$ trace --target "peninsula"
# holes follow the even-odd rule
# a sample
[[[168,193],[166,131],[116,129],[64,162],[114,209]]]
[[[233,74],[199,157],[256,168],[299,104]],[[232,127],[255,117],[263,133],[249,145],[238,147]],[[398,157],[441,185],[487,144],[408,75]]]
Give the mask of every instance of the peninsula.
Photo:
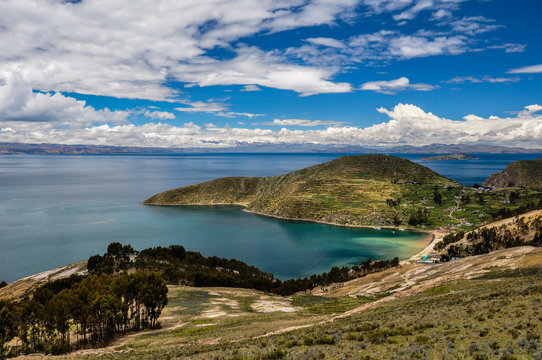
[[[490,175],[483,185],[494,188],[518,187],[533,188],[542,188],[542,157],[534,160],[524,160],[516,161],[508,165],[503,171]]]
[[[166,191],[155,195],[144,201],[145,205],[177,206],[182,205],[241,205],[248,211],[269,216],[294,220],[302,220],[349,226],[385,226],[403,228],[444,228],[469,230],[478,225],[493,218],[507,216],[537,208],[542,196],[540,191],[517,190],[511,195],[511,190],[504,189],[485,192],[462,185],[433,171],[426,167],[403,158],[385,155],[354,155],[341,157],[328,162],[278,176],[264,177],[228,177]]]

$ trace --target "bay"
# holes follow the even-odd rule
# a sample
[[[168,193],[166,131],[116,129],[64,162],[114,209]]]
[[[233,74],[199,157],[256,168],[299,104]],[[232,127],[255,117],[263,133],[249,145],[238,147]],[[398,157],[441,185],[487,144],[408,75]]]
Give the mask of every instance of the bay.
[[[280,174],[330,160],[343,154],[193,154],[189,155],[133,155],[0,155],[0,280],[13,281],[22,277],[85,259],[96,253],[103,253],[110,241],[129,243],[137,249],[161,245],[180,244],[191,250],[204,254],[238,259],[272,273],[283,279],[327,271],[332,267],[356,264],[368,258],[381,259],[394,257],[407,258],[426,245],[428,238],[422,233],[339,227],[313,223],[279,220],[243,212],[239,207],[151,207],[140,205],[141,201],[160,191],[225,176],[267,176]],[[461,161],[420,162],[420,158],[430,154],[402,155],[467,185],[482,181],[491,173],[502,170],[508,163],[518,159],[540,157],[536,155],[477,155],[477,160]]]

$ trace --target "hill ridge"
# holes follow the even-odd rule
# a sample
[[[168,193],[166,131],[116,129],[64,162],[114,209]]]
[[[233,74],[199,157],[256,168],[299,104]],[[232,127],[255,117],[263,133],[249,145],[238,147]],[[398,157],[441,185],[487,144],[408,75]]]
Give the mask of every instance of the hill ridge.
[[[533,160],[521,160],[513,162],[500,172],[495,173],[490,175],[483,185],[496,188],[517,187],[542,187],[542,158],[538,158]]]

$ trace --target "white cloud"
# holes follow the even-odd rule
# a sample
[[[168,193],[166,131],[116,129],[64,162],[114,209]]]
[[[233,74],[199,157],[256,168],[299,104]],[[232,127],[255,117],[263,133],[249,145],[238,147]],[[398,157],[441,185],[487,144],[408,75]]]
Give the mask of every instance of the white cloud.
[[[349,92],[353,89],[349,83],[336,83],[326,80],[336,72],[332,69],[308,67],[292,64],[287,64],[282,57],[274,53],[265,52],[255,47],[243,47],[237,50],[237,56],[230,60],[220,61],[208,58],[204,59],[197,63],[172,65],[170,70],[172,75],[181,81],[198,84],[200,86],[254,84],[272,88],[297,91],[302,97],[320,93],[340,93]]]
[[[248,92],[254,92],[261,91],[261,88],[255,85],[245,85],[241,91]]]
[[[368,90],[382,93],[387,94],[395,94],[396,91],[400,91],[410,89],[420,91],[428,91],[433,90],[435,86],[428,84],[418,83],[420,84],[411,84],[408,78],[402,77],[397,79],[388,81],[375,81],[367,82],[362,85],[360,89],[363,90]]]
[[[147,110],[143,112],[144,116],[153,119],[160,119],[164,120],[169,119],[174,119],[176,118],[175,114],[169,112],[163,111],[151,111]]]
[[[169,99],[178,93],[165,83],[172,80],[184,81],[192,65],[198,71],[204,63],[215,62],[214,84],[222,85],[221,78],[226,79],[225,84],[231,84],[231,69],[226,66],[218,66],[222,61],[206,57],[208,50],[217,47],[231,48],[232,41],[264,32],[272,32],[312,25],[334,24],[338,19],[351,17],[358,0],[204,0],[169,1],[158,4],[142,0],[91,1],[87,0],[74,4],[60,1],[18,0],[0,1],[0,74],[20,73],[33,88],[45,91],[60,91],[128,98],[159,100]],[[311,74],[304,77],[303,93],[335,92],[349,88],[341,84],[335,86],[329,79],[333,76],[333,72],[296,65],[295,70]],[[281,89],[298,91],[294,84],[283,81],[273,81],[273,74],[267,74],[269,78],[265,86],[281,85]],[[245,81],[254,73],[245,74],[242,68],[236,67],[235,84],[257,84]],[[275,70],[288,65],[283,58],[271,57],[265,65],[272,65]],[[229,64],[250,61],[248,52],[239,52]],[[179,71],[178,64],[184,64],[184,71]],[[200,84],[201,76],[193,82]]]
[[[496,24],[494,20],[488,19],[482,16],[477,16],[475,17],[466,17],[450,22],[453,31],[466,35],[470,35],[471,36],[495,30],[504,26]]]
[[[515,74],[527,74],[542,73],[542,64],[538,64],[540,65],[535,65],[518,68],[510,70],[506,73]]]
[[[432,12],[432,20],[438,20],[446,17],[450,17],[452,11],[457,9],[459,4],[465,0],[363,0],[364,4],[371,9],[374,13],[379,14],[387,12],[392,14],[393,19],[401,23],[416,18],[421,12],[426,11]]]
[[[305,40],[313,44],[318,45],[335,48],[344,48],[345,46],[343,42],[336,39],[323,37],[319,37],[315,38],[309,38]]]
[[[201,101],[192,102],[184,100],[179,102],[189,106],[187,107],[177,107],[173,109],[180,112],[195,113],[205,113],[214,114],[218,116],[231,118],[236,117],[243,116],[251,118],[261,116],[261,114],[245,113],[233,112],[229,110],[229,104],[227,104],[210,101],[205,102]]]
[[[488,48],[491,49],[504,49],[506,53],[520,53],[525,51],[526,46],[525,44],[511,43],[504,43],[506,44],[489,46]]]
[[[271,122],[265,122],[253,124],[254,125],[260,125],[283,126],[294,126],[309,127],[327,125],[327,126],[344,124],[342,123],[344,122],[336,121],[312,120],[297,119],[275,119]]]
[[[435,5],[433,0],[418,0],[415,5],[404,11],[399,14],[394,15],[393,17],[396,21],[405,20],[411,20],[415,18],[421,11],[426,10],[434,9],[434,5]]]
[[[85,101],[80,101],[71,97],[67,97],[59,93],[50,93],[32,92],[32,86],[16,75],[8,76],[4,85],[0,86],[0,125],[21,122],[28,123],[24,127],[29,126],[33,123],[43,123],[43,126],[52,129],[61,126],[66,127],[87,126],[95,124],[110,123],[117,124],[127,122],[128,112],[124,111],[96,110],[92,107],[87,105]]]
[[[232,147],[244,144],[285,144],[366,145],[377,146],[406,144],[418,146],[434,143],[480,143],[539,148],[542,141],[542,106],[535,104],[527,106],[513,116],[503,118],[495,116],[484,118],[469,114],[462,120],[450,120],[424,111],[417,106],[400,104],[391,109],[379,108],[379,112],[388,116],[390,120],[367,127],[345,126],[335,121],[292,119],[275,119],[270,125],[281,126],[280,130],[257,128],[221,127],[211,124],[202,127],[190,122],[180,125],[150,122],[142,125],[136,125],[129,122],[130,113],[121,111],[97,110],[80,101],[58,94],[33,93],[30,88],[8,79],[5,85],[0,86],[0,138],[6,142],[77,144],[177,147]],[[305,129],[289,130],[286,126],[310,126],[326,125],[326,129]]]
[[[487,75],[482,77],[468,76],[460,77],[462,76],[455,77],[447,81],[447,83],[498,83],[517,82],[521,81],[519,77],[492,77]]]
[[[406,59],[418,57],[423,57],[439,55],[455,55],[463,53],[467,51],[466,38],[463,36],[450,36],[452,37],[441,36],[430,38],[422,36],[401,36],[393,39],[390,42],[390,54]]]

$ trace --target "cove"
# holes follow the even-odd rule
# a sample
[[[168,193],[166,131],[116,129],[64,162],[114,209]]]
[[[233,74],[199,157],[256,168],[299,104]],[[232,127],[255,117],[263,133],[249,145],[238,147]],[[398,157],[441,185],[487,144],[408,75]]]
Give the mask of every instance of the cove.
[[[200,251],[203,255],[236,258],[273,274],[282,279],[327,271],[333,266],[352,265],[367,259],[409,258],[430,241],[423,233],[341,227],[314,223],[280,220],[247,213],[233,207],[151,207],[140,205],[141,201],[161,191],[226,176],[267,176],[280,174],[328,161],[343,154],[193,154],[168,156],[74,155],[0,155],[0,280],[11,282],[23,277],[86,259],[91,255],[104,252],[111,241],[130,243],[136,249],[181,243],[187,250]],[[449,162],[427,162],[422,164],[464,183],[482,182],[490,173],[502,170],[508,163],[521,158],[535,158],[540,155],[516,155],[476,155],[476,160]],[[410,155],[411,159],[418,161],[421,155]]]

